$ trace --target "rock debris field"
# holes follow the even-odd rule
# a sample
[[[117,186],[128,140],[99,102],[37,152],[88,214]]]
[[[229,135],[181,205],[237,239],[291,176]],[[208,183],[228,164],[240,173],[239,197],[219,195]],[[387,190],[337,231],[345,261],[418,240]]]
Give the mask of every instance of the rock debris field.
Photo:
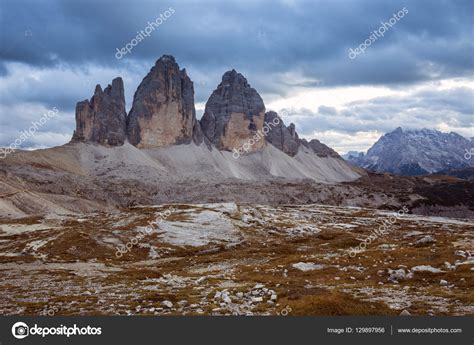
[[[462,219],[400,215],[387,229],[386,233],[374,236],[373,232],[394,213],[363,208],[314,205],[291,206],[240,205],[226,203],[222,204],[170,204],[151,207],[137,207],[118,212],[85,214],[81,216],[53,215],[15,219],[0,219],[0,283],[3,297],[0,301],[1,315],[400,315],[474,315],[474,224]]]

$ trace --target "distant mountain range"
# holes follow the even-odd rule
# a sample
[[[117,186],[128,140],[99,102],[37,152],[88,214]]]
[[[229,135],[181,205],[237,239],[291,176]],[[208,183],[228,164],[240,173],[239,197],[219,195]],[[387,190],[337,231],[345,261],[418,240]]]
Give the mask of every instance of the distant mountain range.
[[[459,172],[465,169],[470,170],[474,165],[474,157],[471,153],[474,146],[474,142],[454,132],[448,133],[428,129],[414,130],[404,130],[400,127],[382,136],[366,153],[352,151],[343,156],[348,161],[357,166],[376,172],[386,172],[401,175],[413,176],[443,172],[448,175],[452,171],[457,171],[458,176],[463,174]]]

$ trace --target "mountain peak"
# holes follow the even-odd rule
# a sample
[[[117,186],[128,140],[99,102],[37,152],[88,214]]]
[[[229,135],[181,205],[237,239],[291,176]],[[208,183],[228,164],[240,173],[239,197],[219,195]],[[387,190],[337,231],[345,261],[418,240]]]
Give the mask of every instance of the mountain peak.
[[[194,131],[200,132],[195,115],[193,83],[187,75],[185,69],[181,70],[173,57],[169,55],[163,55],[142,81],[135,93],[132,106],[128,118],[128,136],[130,143],[140,148],[160,147],[191,142],[194,136]]]
[[[206,104],[205,111],[201,121],[202,130],[207,139],[219,149],[224,150],[232,150],[240,147],[261,130],[263,126],[265,111],[265,107],[262,99],[256,90],[251,87],[244,76],[234,69],[224,73],[222,81],[213,92]],[[262,139],[255,142],[249,150],[254,151],[262,148],[265,144],[265,140]]]
[[[403,131],[400,127],[395,130],[382,136],[367,152],[366,156],[356,157],[349,157],[349,161],[357,165],[367,169],[379,172],[387,172],[404,175],[419,175],[454,169],[462,169],[469,166],[470,161],[465,158],[464,154],[471,146],[469,140],[455,133],[444,133],[437,130],[424,128]]]
[[[176,64],[176,61],[174,57],[175,56],[163,54],[156,62],[155,65],[156,65],[160,63],[172,63]]]
[[[250,86],[247,81],[247,80],[242,74],[238,72],[234,69],[233,69],[224,73],[222,77],[222,81],[221,84],[225,84],[236,85],[234,84],[240,85],[244,87],[250,87]]]

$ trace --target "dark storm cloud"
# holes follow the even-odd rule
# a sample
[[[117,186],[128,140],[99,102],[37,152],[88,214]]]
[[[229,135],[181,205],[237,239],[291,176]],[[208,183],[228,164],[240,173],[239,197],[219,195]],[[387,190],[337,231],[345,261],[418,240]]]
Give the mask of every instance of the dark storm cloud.
[[[77,64],[94,62],[110,66],[120,66],[123,62],[114,58],[116,48],[121,48],[151,21],[170,7],[175,8],[175,13],[148,37],[136,46],[125,59],[153,61],[166,52],[175,55],[182,66],[220,74],[232,67],[245,71],[255,79],[257,74],[282,72],[300,67],[307,75],[323,81],[324,85],[399,83],[412,82],[437,77],[455,76],[472,71],[471,15],[474,9],[474,1],[464,1],[306,1],[283,2],[269,1],[111,1],[3,0],[2,5],[3,20],[2,31],[2,61],[19,61],[38,66],[52,65],[62,62]],[[408,14],[369,47],[365,53],[354,60],[348,59],[348,49],[357,47],[368,35],[404,7],[408,8]],[[419,64],[431,62],[435,71],[428,71]],[[32,36],[24,36],[28,29]]]
[[[49,0],[3,0],[0,5],[1,27],[0,78],[5,87],[0,101],[3,109],[0,115],[3,124],[15,125],[11,110],[15,104],[24,103],[30,108],[37,103],[48,109],[54,106],[72,114],[76,101],[91,97],[95,83],[105,85],[118,74],[124,77],[128,109],[136,86],[161,54],[173,54],[182,68],[186,68],[195,85],[196,102],[205,102],[225,71],[234,68],[242,72],[260,93],[275,97],[292,94],[297,87],[309,88],[357,85],[382,85],[399,88],[425,81],[457,77],[470,78],[473,73],[472,15],[474,8],[473,0],[443,1],[391,1],[387,0],[333,1],[155,1],[91,0],[71,1]],[[366,40],[373,31],[405,6],[409,12],[355,60],[349,59],[348,52]],[[176,12],[120,60],[115,58],[116,49],[124,46],[151,22],[171,7]],[[431,99],[433,104],[455,108],[464,113],[469,110],[469,104]],[[320,108],[317,116],[325,116],[323,122],[334,116],[334,109]],[[34,69],[51,72],[56,78],[34,78]],[[365,108],[365,117],[377,116],[375,107]],[[55,71],[77,71],[76,78],[63,73],[59,78]],[[24,83],[18,87],[18,81],[8,79],[9,75],[17,79],[24,73]],[[6,143],[5,134],[1,132],[0,144]],[[296,74],[305,78],[292,78]]]

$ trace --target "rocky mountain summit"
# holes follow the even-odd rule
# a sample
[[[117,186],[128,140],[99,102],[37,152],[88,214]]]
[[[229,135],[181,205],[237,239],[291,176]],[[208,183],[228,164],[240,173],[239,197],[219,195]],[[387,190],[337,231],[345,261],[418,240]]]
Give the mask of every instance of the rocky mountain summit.
[[[254,136],[257,132],[262,130],[265,114],[265,107],[262,99],[256,90],[250,86],[244,76],[234,70],[225,73],[222,78],[222,81],[214,91],[206,104],[205,111],[201,121],[203,132],[210,142],[215,145],[218,149],[231,151],[233,149],[241,146],[250,138]],[[256,142],[252,147],[252,151],[258,150],[264,146],[264,140]]]
[[[163,55],[156,63],[141,83],[135,93],[132,107],[128,117],[128,136],[130,143],[140,148],[148,148],[190,143],[195,132],[195,139],[201,140],[200,129],[195,115],[193,83],[187,75],[185,69],[180,70],[173,56]]]
[[[356,165],[369,170],[377,172],[387,172],[396,174],[409,176],[426,174],[457,169],[463,169],[468,168],[474,164],[474,157],[466,156],[466,152],[469,152],[473,145],[471,141],[454,132],[448,133],[443,133],[439,131],[426,129],[418,130],[404,130],[400,127],[395,130],[382,136],[365,154],[359,153],[358,155],[354,154],[348,156],[348,161]]]
[[[193,203],[233,201],[265,203],[318,202],[345,203],[353,205],[374,204],[358,188],[342,185],[365,176],[365,172],[348,164],[332,150],[315,139],[310,141],[300,139],[293,124],[286,126],[276,112],[265,113],[264,101],[242,74],[234,70],[224,73],[222,80],[209,99],[202,119],[197,121],[194,103],[194,86],[185,69],[181,69],[172,56],[164,55],[155,64],[136,90],[130,112],[126,115],[123,79],[117,78],[103,90],[98,84],[91,99],[79,102],[76,109],[76,129],[70,144],[43,150],[13,153],[1,161],[0,173],[3,178],[0,190],[0,216],[19,217],[31,214],[83,212],[180,201]],[[377,204],[398,204],[397,200],[382,195],[376,199]],[[341,195],[349,194],[353,197],[343,199]]]
[[[262,151],[269,144],[291,157],[295,157],[303,146],[307,153],[314,153],[319,157],[331,157],[340,160],[339,164],[345,164],[335,151],[315,139],[308,141],[300,139],[293,123],[286,127],[280,116],[274,111],[265,112],[264,102],[256,90],[252,88],[245,77],[233,69],[224,73],[221,82],[208,99],[202,119],[197,121],[194,103],[194,86],[185,69],[180,68],[173,56],[163,55],[155,64],[136,90],[130,112],[126,116],[123,83],[121,78],[116,78],[104,91],[97,85],[93,98],[78,103],[76,109],[77,127],[72,142],[86,142],[110,146],[121,146],[127,141],[135,147],[148,149],[193,143],[198,146],[204,142],[209,149],[215,148],[219,151],[231,151],[241,149],[245,144],[245,154]]]
[[[123,145],[126,139],[126,115],[124,92],[124,87],[122,79],[120,77],[113,80],[111,85],[108,85],[103,91],[100,85],[97,85],[93,96],[90,100],[85,100],[76,104],[76,129],[73,135],[72,141],[83,141],[114,146],[119,145]]]

